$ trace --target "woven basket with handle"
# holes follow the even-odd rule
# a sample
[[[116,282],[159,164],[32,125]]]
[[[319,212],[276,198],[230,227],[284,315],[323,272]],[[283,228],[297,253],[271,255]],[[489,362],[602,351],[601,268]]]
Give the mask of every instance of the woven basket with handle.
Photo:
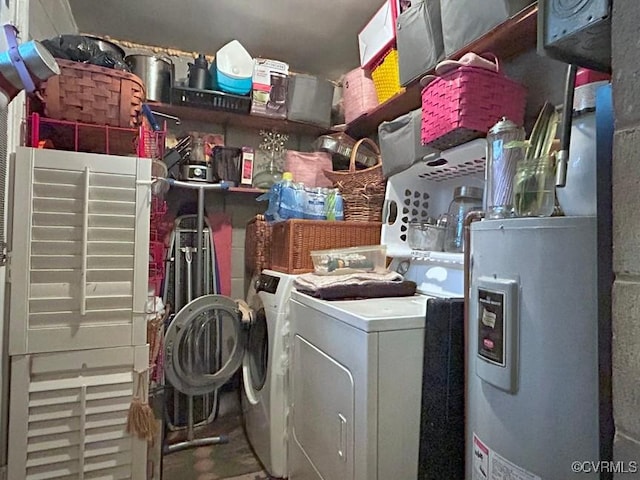
[[[334,186],[339,189],[344,201],[344,212],[345,220],[350,221],[377,222],[381,221],[386,185],[382,170],[382,162],[379,149],[376,143],[366,137],[357,141],[351,153],[349,171],[331,171],[325,170],[325,176],[333,182]],[[355,161],[359,147],[365,143],[377,155],[377,165],[361,170],[356,170]]]
[[[45,104],[45,115],[50,118],[93,124],[128,128],[139,127],[141,118],[140,113],[142,104],[145,99],[145,88],[141,79],[130,73],[89,64],[60,59],[56,59],[61,71],[60,75],[51,77],[42,87]]]

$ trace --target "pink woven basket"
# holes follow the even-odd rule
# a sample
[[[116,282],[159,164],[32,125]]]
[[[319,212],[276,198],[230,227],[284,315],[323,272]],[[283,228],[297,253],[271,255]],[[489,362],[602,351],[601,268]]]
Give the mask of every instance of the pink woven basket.
[[[486,135],[490,128],[503,116],[518,124],[523,125],[526,102],[526,90],[521,84],[509,79],[499,71],[495,72],[482,68],[467,66],[461,66],[443,75],[424,87],[422,91],[422,115],[421,134],[422,144],[440,150],[444,150]]]
[[[349,123],[372,110],[378,105],[378,99],[374,83],[368,72],[359,67],[345,74],[343,81],[343,94],[345,122]]]

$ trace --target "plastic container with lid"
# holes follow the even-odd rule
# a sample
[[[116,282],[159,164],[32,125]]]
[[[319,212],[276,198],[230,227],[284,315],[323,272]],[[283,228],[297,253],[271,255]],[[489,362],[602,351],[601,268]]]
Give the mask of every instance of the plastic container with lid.
[[[464,251],[464,220],[467,213],[474,210],[481,210],[483,206],[483,189],[471,186],[459,186],[454,191],[454,197],[449,206],[447,217],[448,217],[444,249],[447,252],[455,252],[459,253]]]
[[[314,273],[321,275],[337,275],[361,272],[374,272],[383,273],[387,271],[386,264],[386,247],[383,245],[373,245],[369,246],[365,246],[326,250],[314,251],[310,252],[314,266]]]
[[[212,65],[211,71],[214,82],[214,87],[225,92],[234,94],[245,95],[250,92],[252,85],[252,79],[254,60],[238,40],[233,40],[225,45],[217,51],[215,61]]]
[[[484,208],[488,218],[493,219],[511,217],[513,213],[513,183],[517,162],[524,157],[524,148],[509,148],[508,143],[525,140],[525,129],[504,117],[489,130],[487,138],[488,153],[485,169],[486,191]]]

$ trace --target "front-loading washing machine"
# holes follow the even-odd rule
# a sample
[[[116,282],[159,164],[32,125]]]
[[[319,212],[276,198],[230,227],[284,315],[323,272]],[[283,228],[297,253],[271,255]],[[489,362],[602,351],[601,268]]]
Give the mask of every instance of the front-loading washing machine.
[[[287,455],[286,424],[288,405],[289,328],[289,301],[296,276],[264,269],[253,281],[247,300],[254,313],[254,321],[248,337],[242,368],[242,407],[245,430],[250,444],[267,472],[274,477],[282,478],[287,476]]]

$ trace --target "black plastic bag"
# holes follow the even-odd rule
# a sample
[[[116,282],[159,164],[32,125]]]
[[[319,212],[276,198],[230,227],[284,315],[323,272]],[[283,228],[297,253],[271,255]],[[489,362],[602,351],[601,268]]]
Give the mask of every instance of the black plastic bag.
[[[108,68],[123,70],[129,72],[130,70],[124,61],[100,50],[95,42],[90,38],[79,35],[60,35],[60,36],[42,41],[42,45],[56,58],[92,64]]]

